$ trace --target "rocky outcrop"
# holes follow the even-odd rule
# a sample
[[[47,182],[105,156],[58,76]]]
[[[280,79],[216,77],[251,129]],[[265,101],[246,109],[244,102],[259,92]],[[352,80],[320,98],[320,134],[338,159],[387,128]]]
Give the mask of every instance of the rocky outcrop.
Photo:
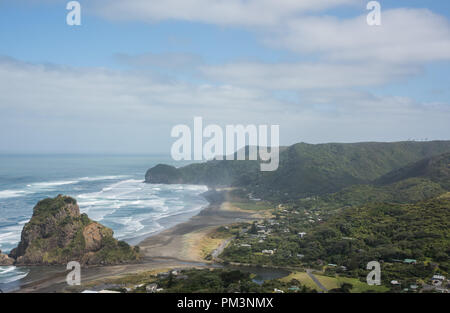
[[[0,249],[0,266],[6,266],[13,265],[15,261],[15,260],[9,257],[8,255],[2,254],[2,252]]]
[[[23,265],[65,264],[71,261],[77,261],[84,265],[93,264],[116,264],[135,261],[139,259],[138,247],[131,247],[126,243],[114,239],[112,230],[94,221],[90,220],[86,214],[81,214],[75,199],[60,195],[55,198],[50,198],[42,200],[34,207],[32,219],[23,227],[19,246],[11,251],[9,257],[15,259],[15,264]]]
[[[145,176],[145,180],[147,183],[170,184],[182,184],[183,180],[177,168],[169,165],[160,164],[148,170]]]

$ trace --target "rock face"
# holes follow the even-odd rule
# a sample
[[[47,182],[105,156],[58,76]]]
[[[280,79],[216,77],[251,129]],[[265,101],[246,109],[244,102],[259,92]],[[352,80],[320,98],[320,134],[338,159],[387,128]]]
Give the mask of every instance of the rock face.
[[[148,170],[145,176],[145,181],[148,183],[171,184],[182,184],[183,180],[176,167],[160,164]]]
[[[60,195],[55,198],[50,198],[39,201],[33,210],[33,215],[30,221],[23,228],[19,245],[11,251],[9,257],[15,259],[15,264],[22,265],[65,264],[71,261],[79,261],[82,265],[95,264],[116,264],[135,261],[139,259],[139,247],[131,247],[127,243],[114,239],[112,230],[94,221],[90,220],[86,214],[81,214],[75,199]]]
[[[0,266],[6,266],[13,265],[15,261],[15,260],[9,257],[8,255],[2,254],[2,252],[0,249]]]

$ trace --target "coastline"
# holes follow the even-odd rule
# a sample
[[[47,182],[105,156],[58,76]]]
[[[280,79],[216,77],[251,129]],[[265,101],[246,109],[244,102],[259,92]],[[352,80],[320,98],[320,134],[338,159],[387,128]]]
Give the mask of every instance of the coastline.
[[[209,204],[198,213],[187,220],[159,232],[150,235],[138,243],[143,257],[140,263],[105,266],[86,267],[82,269],[82,285],[90,284],[126,275],[149,271],[162,270],[174,268],[199,267],[214,267],[214,262],[205,260],[197,253],[199,242],[203,236],[218,227],[245,221],[250,222],[260,218],[257,213],[231,209],[229,205],[224,205],[229,199],[228,191],[224,190],[219,192],[223,197],[210,197],[210,191],[204,196]],[[67,285],[65,281],[67,272],[60,266],[47,266],[45,267],[31,267],[29,275],[23,279],[19,288],[8,292],[24,293],[29,292],[64,292]]]

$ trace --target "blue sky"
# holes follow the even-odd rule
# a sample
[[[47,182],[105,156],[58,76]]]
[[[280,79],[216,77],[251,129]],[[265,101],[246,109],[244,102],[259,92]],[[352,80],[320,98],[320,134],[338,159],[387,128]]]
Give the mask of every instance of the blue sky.
[[[391,0],[381,1],[382,25],[370,28],[365,22],[367,0],[327,0],[281,1],[205,0],[106,1],[102,0],[81,1],[82,26],[66,26],[66,1],[49,0],[41,1],[0,1],[0,152],[11,153],[169,153],[171,144],[170,129],[178,123],[191,124],[194,116],[201,116],[211,124],[280,124],[282,144],[309,142],[395,141],[411,139],[448,139],[450,111],[450,1]]]

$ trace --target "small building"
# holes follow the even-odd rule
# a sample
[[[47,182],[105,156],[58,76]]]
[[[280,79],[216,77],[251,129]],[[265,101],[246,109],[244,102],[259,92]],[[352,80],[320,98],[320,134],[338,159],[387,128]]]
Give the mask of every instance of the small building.
[[[432,279],[433,280],[437,280],[441,281],[445,280],[445,276],[437,274],[433,276]]]
[[[404,259],[403,263],[404,262],[406,264],[415,264],[413,265],[417,264],[417,261],[415,259]]]
[[[274,251],[272,250],[262,250],[262,253],[265,254],[273,255],[274,253]]]
[[[391,282],[391,285],[400,285],[400,283],[396,280],[391,280],[390,284]]]
[[[300,232],[297,234],[301,237],[299,238],[303,238],[306,234],[306,232]]]

